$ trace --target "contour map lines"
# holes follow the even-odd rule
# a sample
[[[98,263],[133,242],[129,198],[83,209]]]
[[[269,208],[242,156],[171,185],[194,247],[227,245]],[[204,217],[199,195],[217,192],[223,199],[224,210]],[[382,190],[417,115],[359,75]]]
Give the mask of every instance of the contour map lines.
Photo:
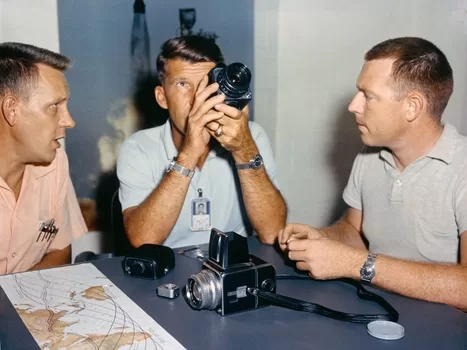
[[[0,284],[21,318],[41,349],[93,349],[120,349],[143,349],[172,350],[185,349],[182,345],[117,287],[92,264],[78,264],[64,267],[0,276]]]

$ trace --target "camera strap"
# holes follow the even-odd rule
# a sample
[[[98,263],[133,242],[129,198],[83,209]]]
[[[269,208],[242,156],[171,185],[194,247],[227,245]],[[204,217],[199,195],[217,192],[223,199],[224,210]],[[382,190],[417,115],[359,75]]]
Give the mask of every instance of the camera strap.
[[[312,303],[289,297],[269,292],[263,291],[257,288],[249,288],[248,292],[259,297],[267,300],[273,304],[279,306],[299,311],[314,313],[327,317],[342,321],[354,323],[367,323],[378,320],[384,320],[398,322],[399,314],[385,299],[378,295],[367,290],[357,281],[350,279],[341,279],[339,280],[355,287],[357,295],[360,299],[371,301],[376,303],[386,310],[387,314],[356,314],[337,311],[318,304]],[[280,274],[276,276],[277,280],[283,279],[306,280],[311,280],[306,276],[297,276],[285,274]]]

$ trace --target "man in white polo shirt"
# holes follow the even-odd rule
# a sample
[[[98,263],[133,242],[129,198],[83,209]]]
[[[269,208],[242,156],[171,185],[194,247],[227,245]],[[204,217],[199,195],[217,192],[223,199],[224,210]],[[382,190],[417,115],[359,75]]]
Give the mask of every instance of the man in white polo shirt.
[[[410,297],[447,304],[467,310],[467,137],[460,135],[454,126],[441,124],[441,117],[453,90],[452,70],[445,56],[435,45],[421,38],[398,38],[385,41],[372,48],[365,56],[365,62],[357,82],[358,91],[348,108],[355,116],[365,148],[356,158],[343,198],[349,207],[342,219],[328,228],[316,229],[308,225],[290,224],[279,234],[279,242],[299,269],[306,270],[314,277],[321,279],[348,277],[372,283],[377,286]],[[362,239],[368,241],[368,251]]]
[[[215,93],[219,88],[218,83],[208,84],[208,73],[219,62],[223,62],[222,53],[213,40],[199,36],[188,36],[169,40],[162,45],[157,61],[157,68],[161,86],[156,87],[155,96],[159,105],[169,111],[170,117],[165,125],[137,132],[125,141],[120,148],[117,164],[117,174],[120,181],[119,193],[127,236],[134,247],[147,243],[162,244],[173,247],[201,244],[209,241],[210,228],[215,227],[223,231],[234,231],[245,236],[255,231],[262,242],[273,245],[280,229],[284,228],[286,217],[286,205],[277,187],[275,163],[268,139],[264,131],[259,125],[248,120],[248,107],[241,110],[223,103],[225,95]],[[197,211],[201,203],[204,208],[203,212]]]

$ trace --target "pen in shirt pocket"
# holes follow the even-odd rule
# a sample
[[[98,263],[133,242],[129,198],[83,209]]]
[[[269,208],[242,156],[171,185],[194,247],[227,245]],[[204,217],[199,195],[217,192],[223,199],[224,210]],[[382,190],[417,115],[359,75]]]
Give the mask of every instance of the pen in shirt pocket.
[[[48,222],[43,222],[41,225],[36,242],[39,242],[40,239],[42,243],[46,238],[47,242],[48,242],[55,237],[59,230],[54,224],[56,220],[52,219],[47,223]]]

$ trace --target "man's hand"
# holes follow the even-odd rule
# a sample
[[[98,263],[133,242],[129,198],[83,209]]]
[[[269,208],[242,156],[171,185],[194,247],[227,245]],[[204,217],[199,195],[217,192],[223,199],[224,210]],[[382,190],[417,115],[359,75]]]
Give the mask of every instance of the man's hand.
[[[292,241],[295,240],[314,239],[327,238],[326,233],[311,226],[302,224],[287,224],[285,228],[279,232],[278,236],[278,240],[280,247],[283,251],[287,249],[287,244]]]
[[[359,279],[359,271],[366,259],[367,251],[357,249],[346,245],[335,240],[324,238],[317,239],[302,239],[290,241],[287,245],[288,255],[289,259],[296,261],[296,267],[300,270],[307,271],[311,277],[318,279],[332,279],[344,277]]]
[[[180,153],[191,155],[196,162],[206,149],[210,139],[209,133],[205,127],[207,124],[212,123],[213,127],[217,124],[215,121],[223,117],[223,113],[215,111],[213,108],[224,101],[225,97],[223,94],[208,98],[219,89],[219,85],[216,83],[207,86],[208,82],[208,77],[206,76],[201,82],[198,87],[192,107],[187,120],[186,134]]]
[[[208,124],[207,129],[212,137],[216,138],[219,143],[227,150],[231,152],[235,160],[239,160],[242,162],[250,160],[258,151],[255,143],[252,137],[249,127],[249,114],[248,104],[242,111],[236,108],[225,104],[216,104],[215,109],[224,116],[215,122],[217,123]],[[222,126],[222,133],[219,137],[215,133],[218,127],[217,122]]]

